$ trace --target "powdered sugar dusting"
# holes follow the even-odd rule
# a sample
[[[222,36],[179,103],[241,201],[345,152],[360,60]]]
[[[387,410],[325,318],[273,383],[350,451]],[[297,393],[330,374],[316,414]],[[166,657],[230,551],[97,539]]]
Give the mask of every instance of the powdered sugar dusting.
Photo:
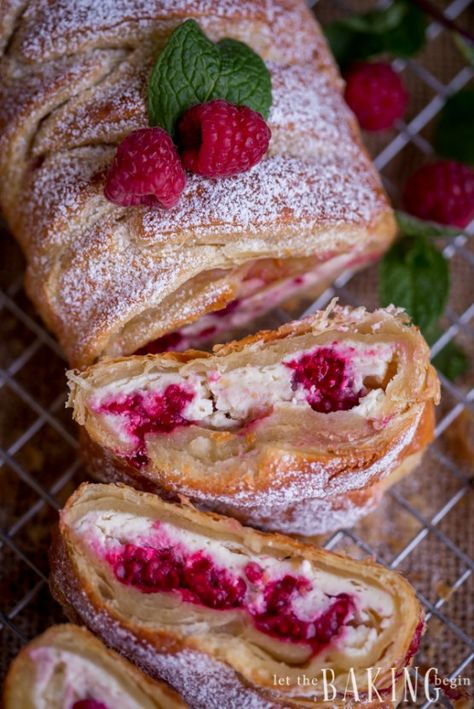
[[[51,266],[51,258],[62,252],[55,252],[54,247],[65,246],[71,243],[74,247],[75,228],[83,228],[85,212],[89,215],[92,213],[97,216],[113,211],[113,206],[105,200],[102,194],[102,180],[98,178],[112,157],[112,149],[99,146],[95,148],[79,149],[73,153],[58,153],[50,157],[30,176],[29,209],[23,224],[25,233],[28,235],[31,248],[31,262],[35,268],[44,268],[49,270]]]
[[[0,194],[6,214],[14,225],[22,211],[18,206],[17,191],[34,168],[29,155],[29,150],[40,121],[59,103],[65,101],[94,81],[98,81],[122,55],[121,51],[114,50],[107,52],[91,52],[77,58],[66,57],[43,66],[25,69],[9,59],[3,59],[0,64],[2,79],[0,86],[0,166],[3,172],[3,178],[0,184]],[[28,188],[24,187],[21,202],[26,212],[29,205],[25,199]]]
[[[212,232],[221,234],[232,233],[247,234],[252,227],[261,227],[285,223],[294,224],[298,230],[305,226],[318,227],[348,223],[363,225],[374,221],[384,206],[384,197],[377,190],[378,186],[372,173],[368,171],[368,161],[361,155],[357,157],[334,153],[323,155],[313,161],[305,161],[285,156],[274,156],[262,161],[251,170],[238,176],[217,180],[202,180],[199,176],[191,175],[181,199],[176,208],[165,213],[149,210],[143,214],[143,234],[145,238],[153,240],[154,234],[173,233],[187,229],[193,229],[193,238]]]
[[[272,139],[270,150],[275,152],[288,150],[295,155],[318,155],[322,152],[331,151],[343,152],[350,151],[355,153],[358,149],[356,122],[340,92],[342,81],[335,81],[333,76],[324,71],[316,71],[311,63],[283,67],[271,62],[269,66],[272,76],[272,92],[273,100],[269,121],[272,131]]]
[[[310,58],[312,54],[321,54],[322,62],[327,55],[323,39],[308,21],[308,13],[303,4],[281,3],[271,0],[101,0],[77,0],[73,4],[67,0],[38,0],[29,6],[23,17],[14,44],[15,50],[30,61],[45,60],[61,55],[79,52],[90,46],[101,47],[113,46],[114,42],[136,46],[150,34],[167,35],[174,26],[190,16],[200,21],[203,26],[218,27],[228,36],[255,44],[258,51],[279,57],[284,61],[302,61]],[[281,41],[275,44],[273,37],[280,31]]]
[[[105,81],[100,82],[56,110],[42,124],[35,139],[34,152],[38,156],[45,152],[63,150],[90,144],[105,143],[110,144],[119,143],[130,131],[148,126],[146,103],[147,81],[157,48],[153,45],[136,50],[120,63]]]

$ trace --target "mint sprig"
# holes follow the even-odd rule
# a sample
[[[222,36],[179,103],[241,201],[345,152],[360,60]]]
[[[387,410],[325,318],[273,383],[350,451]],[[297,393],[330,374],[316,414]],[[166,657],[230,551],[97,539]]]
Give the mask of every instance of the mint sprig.
[[[342,20],[334,22],[325,27],[325,33],[334,55],[340,66],[344,68],[350,61],[363,60],[386,53],[399,57],[406,58],[415,55],[423,46],[425,41],[426,17],[424,13],[408,0],[396,0],[392,4],[385,8],[347,17]]]
[[[474,89],[464,89],[450,97],[446,102],[440,114],[433,137],[433,145],[436,151],[444,157],[453,159],[474,166]]]
[[[422,331],[430,346],[441,336],[442,330],[439,325],[449,294],[450,282],[448,263],[443,254],[429,242],[429,238],[454,237],[460,235],[460,231],[431,222],[426,222],[399,211],[395,213],[401,232],[401,237],[384,256],[379,267],[379,297],[382,305],[394,304],[405,309]],[[449,341],[433,359],[433,364],[449,378],[453,379],[466,371],[468,367],[468,359],[464,352],[454,341]]]
[[[384,257],[380,265],[380,298],[382,305],[386,306],[392,303],[405,308],[422,331],[426,332],[435,325],[444,310],[449,292],[450,281],[447,261],[442,254],[423,237],[405,237],[396,241]]]
[[[215,44],[204,33],[194,20],[187,20],[176,28],[159,56],[151,74],[148,90],[148,112],[151,125],[159,125],[173,135],[178,117],[191,106],[219,98],[241,105],[245,105],[267,117],[272,103],[271,80],[270,73],[260,56],[244,43],[231,39],[225,39]]]

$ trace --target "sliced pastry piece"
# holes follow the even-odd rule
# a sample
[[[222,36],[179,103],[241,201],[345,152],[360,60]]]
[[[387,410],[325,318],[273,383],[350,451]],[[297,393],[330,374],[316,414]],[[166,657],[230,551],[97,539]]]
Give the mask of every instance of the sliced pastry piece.
[[[429,360],[429,348],[416,327],[410,325],[404,312],[391,308],[369,312],[362,308],[352,309],[331,304],[326,310],[280,328],[215,348],[213,354],[193,351],[117,359],[99,363],[82,372],[69,372],[71,392],[69,400],[76,420],[83,426],[83,444],[93,475],[104,481],[121,481],[171,497],[185,495],[200,507],[232,515],[245,523],[266,529],[308,535],[319,534],[349,525],[374,506],[387,482],[414,466],[433,434],[433,406],[439,399],[439,384]]]
[[[337,694],[329,707],[350,706],[369,703],[367,668],[381,668],[373,682],[384,707],[396,705],[398,685],[418,646],[423,628],[422,612],[413,589],[402,577],[376,564],[351,560],[280,535],[257,532],[231,519],[162,501],[158,496],[121,485],[82,484],[61,513],[59,532],[52,550],[52,591],[72,618],[78,618],[104,640],[155,677],[161,677],[173,685],[194,708],[215,708],[323,706],[323,676],[330,677]]]
[[[2,706],[6,709],[185,709],[186,705],[176,692],[163,682],[155,681],[145,675],[133,665],[105,645],[86,629],[71,624],[52,627],[29,643],[12,663],[6,677]]]

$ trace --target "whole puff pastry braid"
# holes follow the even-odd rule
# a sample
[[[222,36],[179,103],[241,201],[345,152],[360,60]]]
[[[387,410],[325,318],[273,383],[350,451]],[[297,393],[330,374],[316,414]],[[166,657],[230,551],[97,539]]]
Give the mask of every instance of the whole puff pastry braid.
[[[439,399],[439,385],[425,340],[403,312],[392,307],[371,312],[331,304],[326,310],[284,326],[215,348],[213,354],[194,351],[132,357],[100,362],[82,372],[70,372],[70,405],[82,431],[83,448],[93,475],[102,481],[120,481],[170,497],[185,496],[201,507],[237,517],[241,522],[268,530],[307,535],[322,534],[351,524],[374,507],[385,487],[414,466],[433,435],[434,405]]]
[[[176,692],[163,682],[152,680],[117,653],[109,649],[86,628],[65,624],[52,627],[29,643],[11,664],[6,678],[2,705],[4,709],[92,709],[186,709],[186,705]]]
[[[0,205],[27,258],[26,288],[47,325],[58,337],[73,367],[86,365],[104,355],[130,354],[158,339],[158,347],[166,350],[170,333],[174,347],[184,349],[239,327],[301,289],[321,290],[345,268],[357,268],[378,257],[394,236],[394,220],[378,177],[360,141],[357,126],[341,95],[342,83],[317,24],[302,0],[111,0],[96,2],[89,0],[4,0],[0,10],[0,74]],[[249,172],[216,181],[190,174],[179,205],[168,211],[152,207],[120,208],[103,197],[104,176],[118,143],[132,130],[147,125],[145,98],[149,70],[172,30],[186,18],[194,18],[213,41],[228,36],[246,42],[264,58],[272,75],[273,103],[268,122],[273,134],[268,157]]]
[[[355,561],[276,534],[268,535],[241,526],[234,520],[164,502],[157,496],[120,485],[82,485],[62,510],[59,533],[52,551],[52,591],[71,617],[79,619],[109,644],[154,676],[164,678],[196,709],[298,707],[396,706],[403,674],[417,649],[423,628],[422,610],[410,585],[397,574],[371,562]],[[332,679],[337,694],[329,705],[323,701],[323,667]],[[378,694],[368,695],[368,667],[380,669],[376,678],[372,675]],[[343,699],[351,667],[359,697],[350,685]],[[319,681],[302,683],[302,675]]]

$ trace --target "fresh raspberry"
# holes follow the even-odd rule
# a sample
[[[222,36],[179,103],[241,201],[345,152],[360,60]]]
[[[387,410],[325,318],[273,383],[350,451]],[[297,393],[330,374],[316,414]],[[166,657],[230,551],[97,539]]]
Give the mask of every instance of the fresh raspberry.
[[[463,228],[474,218],[474,171],[466,165],[450,160],[442,160],[421,167],[409,178],[405,186],[404,197],[405,206],[410,213],[422,219]]]
[[[372,63],[357,63],[351,68],[346,76],[345,100],[356,116],[361,127],[368,131],[377,131],[391,128],[396,120],[404,115],[408,100],[408,94],[399,76],[388,64],[380,62]]]
[[[169,208],[176,204],[185,186],[185,173],[182,167],[178,153],[169,134],[160,127],[138,129],[128,135],[117,148],[116,154],[108,172],[104,193],[108,200],[121,206],[128,206],[141,204],[150,205],[159,205]]]
[[[239,106],[218,99],[206,103],[194,106],[185,112],[178,125],[178,133],[184,167],[192,172],[211,178],[232,175],[246,171],[258,163],[267,151],[271,135],[271,131],[260,114],[243,105]]]

